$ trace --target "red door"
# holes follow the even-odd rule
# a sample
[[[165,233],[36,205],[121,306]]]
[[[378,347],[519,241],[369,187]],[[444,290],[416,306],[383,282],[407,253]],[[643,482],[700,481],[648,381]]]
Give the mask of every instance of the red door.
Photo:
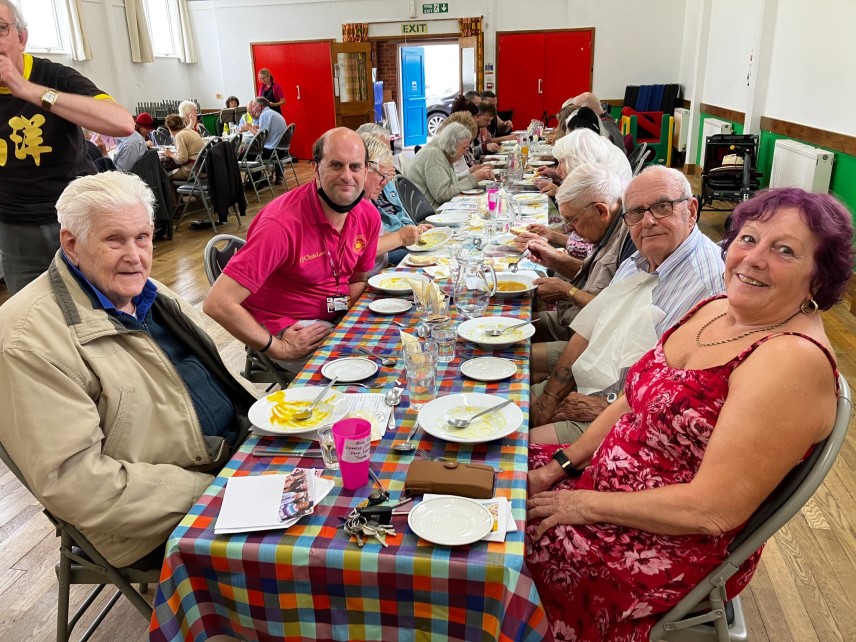
[[[498,103],[501,109],[514,109],[515,128],[525,128],[532,119],[541,119],[545,110],[550,114],[555,114],[566,99],[591,89],[593,29],[540,32],[497,33],[497,67]]]
[[[335,115],[332,72],[330,61],[330,44],[326,41],[251,45],[255,76],[263,66],[269,69],[277,82],[282,86],[287,101],[281,110],[288,124],[295,123],[295,131],[290,153],[302,160],[310,159],[312,146],[317,138],[327,130],[335,126]]]
[[[497,103],[500,110],[514,110],[513,121],[516,129],[525,128],[533,118],[540,119],[543,111],[543,101],[539,89],[539,80],[544,78],[544,34],[539,32],[525,32],[527,33],[497,34]]]
[[[586,91],[591,91],[592,65],[592,48],[594,32],[590,30],[545,32],[545,73],[542,85],[544,108],[551,114],[555,114],[566,100]]]

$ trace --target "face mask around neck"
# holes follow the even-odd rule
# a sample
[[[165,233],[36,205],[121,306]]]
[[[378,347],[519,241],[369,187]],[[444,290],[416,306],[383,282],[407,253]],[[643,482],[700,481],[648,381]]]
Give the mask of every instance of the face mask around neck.
[[[364,197],[365,191],[361,191],[360,193],[354,201],[346,205],[339,205],[332,201],[320,185],[317,185],[317,192],[319,196],[329,208],[338,213],[343,214],[348,213],[355,208]]]

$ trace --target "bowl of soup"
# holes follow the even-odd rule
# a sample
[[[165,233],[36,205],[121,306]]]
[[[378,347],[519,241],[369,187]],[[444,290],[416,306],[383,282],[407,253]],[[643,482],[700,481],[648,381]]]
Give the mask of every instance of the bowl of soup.
[[[507,299],[521,296],[537,288],[532,282],[536,279],[530,275],[507,272],[497,273],[497,287],[494,295],[496,298]]]

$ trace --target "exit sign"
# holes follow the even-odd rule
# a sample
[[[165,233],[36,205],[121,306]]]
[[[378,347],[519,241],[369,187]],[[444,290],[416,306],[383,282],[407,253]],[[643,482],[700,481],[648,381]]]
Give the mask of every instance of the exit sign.
[[[412,23],[408,24],[402,24],[402,34],[422,34],[428,32],[427,23]]]
[[[422,10],[423,14],[431,14],[448,13],[448,3],[430,3],[422,5]]]

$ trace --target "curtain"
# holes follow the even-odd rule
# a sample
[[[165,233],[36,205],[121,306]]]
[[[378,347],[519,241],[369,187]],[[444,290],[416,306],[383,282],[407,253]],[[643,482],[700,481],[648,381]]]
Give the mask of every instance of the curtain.
[[[88,39],[83,25],[82,16],[81,0],[65,0],[69,21],[72,59],[76,61],[92,60],[92,55]]]
[[[142,0],[125,0],[125,9],[131,53],[131,58],[133,62],[140,63],[147,63],[154,62],[151,40],[142,3]]]
[[[181,47],[179,53],[181,61],[188,64],[192,64],[197,62],[194,40],[191,25],[190,15],[187,4],[187,0],[178,0],[178,6],[180,23],[179,25],[181,37]]]
[[[342,25],[343,42],[368,42],[368,23],[346,23]]]
[[[459,18],[458,20],[460,31],[460,35],[463,37],[474,36],[478,36],[482,34],[482,17],[476,17],[472,18]]]

